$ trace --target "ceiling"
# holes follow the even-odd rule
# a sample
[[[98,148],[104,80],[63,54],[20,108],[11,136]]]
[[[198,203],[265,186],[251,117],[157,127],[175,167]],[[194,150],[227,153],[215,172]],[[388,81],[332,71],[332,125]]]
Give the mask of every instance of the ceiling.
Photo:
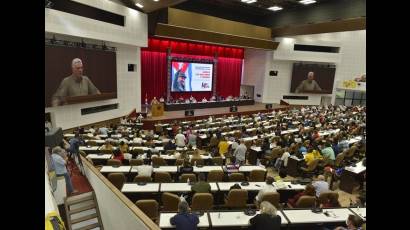
[[[156,1],[152,0],[115,0],[118,2],[128,7],[145,13],[148,13],[161,9],[176,5],[186,1],[188,0],[160,0]],[[139,8],[134,4],[139,3],[144,6],[142,7],[144,8]]]

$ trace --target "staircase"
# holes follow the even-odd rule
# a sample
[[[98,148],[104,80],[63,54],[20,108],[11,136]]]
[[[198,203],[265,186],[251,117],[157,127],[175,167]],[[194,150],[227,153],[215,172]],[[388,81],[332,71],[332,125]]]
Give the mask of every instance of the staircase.
[[[71,196],[64,199],[65,209],[67,217],[67,224],[69,230],[104,230],[103,225],[100,217],[100,213],[95,195],[93,191],[85,193],[83,193],[75,196]]]

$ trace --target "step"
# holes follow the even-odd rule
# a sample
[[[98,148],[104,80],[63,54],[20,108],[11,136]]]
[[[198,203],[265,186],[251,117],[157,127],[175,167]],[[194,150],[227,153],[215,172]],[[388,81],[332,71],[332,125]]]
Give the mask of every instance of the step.
[[[88,225],[78,228],[74,228],[72,225],[72,228],[74,230],[88,230],[93,229],[97,227],[100,227],[100,225],[97,221],[97,223],[95,223]]]
[[[93,204],[95,204],[94,200],[87,200],[85,201],[80,203],[76,203],[71,205],[68,205],[68,209],[71,210],[76,209],[87,206]]]
[[[66,201],[68,206],[79,203],[90,200],[94,200],[94,196],[90,195],[92,196],[87,196],[76,199],[67,199],[67,201]],[[72,198],[71,196],[70,198]]]
[[[66,201],[67,203],[71,203],[75,202],[80,199],[87,197],[93,198],[93,191],[89,192],[83,193],[80,194],[68,197],[67,197]]]
[[[92,219],[97,217],[97,213],[93,213],[93,214],[86,215],[82,217],[75,219],[71,219],[71,224],[75,224],[86,220]]]
[[[70,218],[73,219],[81,218],[81,217],[96,213],[97,213],[97,210],[95,209],[91,209],[87,210],[73,214],[70,215]]]
[[[89,209],[96,208],[96,206],[93,202],[93,204],[86,206],[85,206],[81,208],[70,210],[69,209],[69,214],[72,214],[87,210]]]

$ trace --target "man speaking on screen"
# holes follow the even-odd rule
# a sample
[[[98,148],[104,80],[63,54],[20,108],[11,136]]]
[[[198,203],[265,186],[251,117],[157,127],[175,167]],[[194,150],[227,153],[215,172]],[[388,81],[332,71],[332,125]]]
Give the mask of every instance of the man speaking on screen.
[[[314,72],[309,72],[307,76],[307,79],[302,81],[297,88],[296,87],[295,93],[300,93],[316,91],[322,91],[322,90],[318,84],[314,79]]]
[[[81,59],[76,58],[72,60],[72,74],[69,76],[63,79],[58,88],[56,92],[52,98],[52,105],[54,106],[61,105],[66,103],[66,98],[69,97],[81,96],[90,95],[101,94],[100,92],[87,76],[83,76],[83,64]]]
[[[182,92],[186,91],[185,90],[185,81],[186,77],[184,73],[180,70],[179,70],[175,73],[174,78],[173,87],[173,91]]]

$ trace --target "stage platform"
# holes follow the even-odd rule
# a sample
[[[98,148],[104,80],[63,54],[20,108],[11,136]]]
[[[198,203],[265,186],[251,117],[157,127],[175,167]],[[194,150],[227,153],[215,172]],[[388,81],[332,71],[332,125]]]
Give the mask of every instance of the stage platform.
[[[282,105],[276,104],[272,104],[272,109],[266,109],[265,104],[261,103],[256,103],[253,105],[237,106],[239,112],[230,112],[228,107],[217,108],[195,109],[194,112],[194,116],[185,116],[185,110],[175,111],[165,111],[163,116],[154,117],[150,117],[143,119],[143,129],[154,129],[154,125],[158,123],[171,123],[176,120],[180,121],[183,120],[194,120],[207,118],[211,115],[215,117],[220,117],[225,115],[230,116],[231,114],[236,115],[243,114],[243,115],[256,113],[261,112],[270,112],[273,110],[285,110],[289,108],[289,106]]]

